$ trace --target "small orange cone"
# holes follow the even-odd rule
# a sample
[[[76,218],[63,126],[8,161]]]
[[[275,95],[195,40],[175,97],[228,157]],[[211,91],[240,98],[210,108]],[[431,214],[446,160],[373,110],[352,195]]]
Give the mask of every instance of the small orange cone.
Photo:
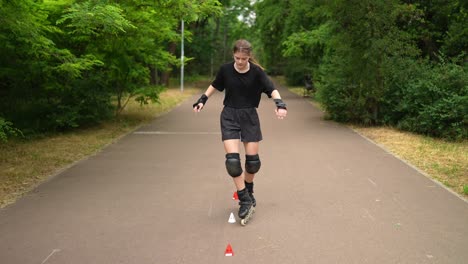
[[[225,251],[225,256],[233,256],[234,254],[232,248],[230,244],[228,244]]]
[[[234,200],[239,200],[237,191],[235,191],[232,198]]]

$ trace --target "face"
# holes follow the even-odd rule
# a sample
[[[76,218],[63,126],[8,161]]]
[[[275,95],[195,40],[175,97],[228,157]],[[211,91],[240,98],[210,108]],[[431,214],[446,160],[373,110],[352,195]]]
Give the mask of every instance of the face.
[[[248,63],[250,56],[242,52],[237,52],[235,53],[234,54],[234,59],[236,67],[240,70],[244,70],[247,69],[248,65]]]

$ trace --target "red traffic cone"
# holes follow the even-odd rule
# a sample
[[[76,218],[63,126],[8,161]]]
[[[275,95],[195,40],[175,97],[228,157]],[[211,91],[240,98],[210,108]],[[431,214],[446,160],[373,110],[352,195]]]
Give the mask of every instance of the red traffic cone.
[[[225,256],[233,256],[234,254],[232,248],[230,244],[228,244],[225,251]]]
[[[235,191],[232,198],[234,200],[239,200],[237,191]]]

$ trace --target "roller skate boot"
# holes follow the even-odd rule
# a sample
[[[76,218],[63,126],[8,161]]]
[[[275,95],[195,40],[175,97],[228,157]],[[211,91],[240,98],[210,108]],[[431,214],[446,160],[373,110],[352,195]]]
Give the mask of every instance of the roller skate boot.
[[[238,196],[240,201],[239,203],[240,207],[239,210],[238,215],[241,220],[241,225],[246,225],[252,216],[254,212],[255,208],[254,209],[253,204],[249,193],[247,189],[246,188],[238,192]]]
[[[247,188],[250,197],[252,201],[253,207],[256,207],[256,200],[253,194],[254,193],[253,190],[253,184],[254,186],[253,182],[251,183],[245,182],[246,190]]]
[[[256,207],[256,200],[253,194],[254,193],[250,193],[249,191],[249,195],[250,197],[252,202],[252,206],[255,207]]]

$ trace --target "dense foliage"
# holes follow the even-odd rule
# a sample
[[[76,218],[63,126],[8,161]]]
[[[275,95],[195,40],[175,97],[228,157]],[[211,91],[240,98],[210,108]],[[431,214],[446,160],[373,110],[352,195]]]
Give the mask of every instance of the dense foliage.
[[[180,29],[181,19],[192,24],[209,16],[216,17],[221,14],[221,4],[216,0],[167,0],[163,1],[139,0],[0,0],[0,138],[4,139],[20,129],[26,134],[61,130],[98,123],[121,111],[130,99],[135,99],[143,104],[149,101],[157,101],[163,83],[162,78],[175,65],[180,64],[176,54],[169,48],[180,41]]]
[[[339,121],[366,124],[383,124],[397,126],[403,129],[434,136],[456,139],[468,138],[468,79],[467,74],[468,28],[468,2],[454,0],[450,1],[346,0],[331,1],[319,0],[304,1],[296,0],[263,0],[256,3],[257,23],[269,68],[286,75],[289,84],[302,84],[306,74],[312,75],[318,95],[330,118]]]
[[[385,124],[428,135],[453,139],[466,139],[468,135],[468,78],[466,73],[468,57],[468,2],[458,0],[358,0],[308,0],[113,0],[0,0],[0,141],[10,136],[67,129],[96,124],[119,113],[130,99],[142,103],[157,102],[159,93],[168,82],[170,74],[178,74],[180,65],[181,19],[185,24],[185,61],[186,76],[213,75],[221,63],[231,60],[231,47],[235,39],[245,38],[252,42],[260,62],[270,74],[283,74],[291,85],[303,85],[305,75],[311,75],[317,91],[317,97],[326,109],[329,118],[339,121],[375,125]]]
[[[189,76],[204,75],[213,76],[221,64],[232,60],[232,46],[236,39],[245,38],[252,42],[254,47],[260,46],[256,41],[256,33],[252,27],[254,22],[253,17],[253,8],[249,0],[219,0],[223,6],[223,15],[218,17],[208,16],[188,26],[192,35],[190,43],[185,48],[186,54],[192,58],[192,59],[185,69]]]

